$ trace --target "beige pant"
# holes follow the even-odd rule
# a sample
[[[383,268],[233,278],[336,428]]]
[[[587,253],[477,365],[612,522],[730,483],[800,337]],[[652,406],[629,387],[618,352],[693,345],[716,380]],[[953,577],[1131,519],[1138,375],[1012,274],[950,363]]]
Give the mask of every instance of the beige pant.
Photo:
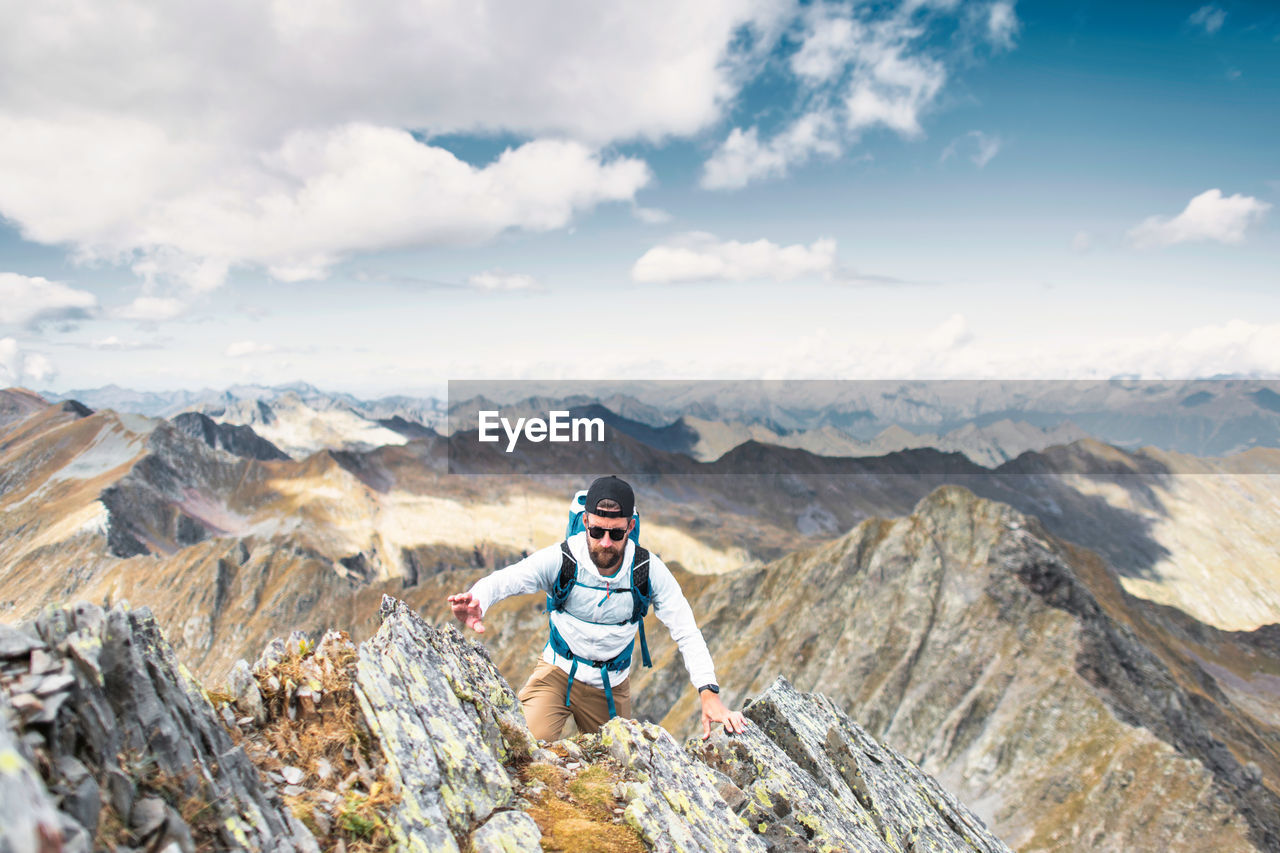
[[[609,718],[607,698],[604,690],[584,684],[575,678],[570,696],[571,706],[565,708],[565,696],[568,683],[568,674],[557,666],[539,659],[532,674],[518,695],[531,732],[538,739],[548,741],[560,740],[566,722],[572,716],[581,733],[595,733]],[[621,717],[630,717],[631,708],[629,677],[618,684],[611,684],[617,714]],[[582,672],[584,667],[580,665],[578,671]]]

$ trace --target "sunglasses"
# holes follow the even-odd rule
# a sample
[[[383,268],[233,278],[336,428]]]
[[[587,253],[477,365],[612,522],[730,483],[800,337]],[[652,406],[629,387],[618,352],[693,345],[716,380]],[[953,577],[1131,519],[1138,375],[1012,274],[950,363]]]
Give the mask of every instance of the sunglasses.
[[[586,529],[591,539],[603,539],[606,533],[610,540],[616,542],[622,541],[628,534],[627,528],[606,528],[598,526],[593,526]]]

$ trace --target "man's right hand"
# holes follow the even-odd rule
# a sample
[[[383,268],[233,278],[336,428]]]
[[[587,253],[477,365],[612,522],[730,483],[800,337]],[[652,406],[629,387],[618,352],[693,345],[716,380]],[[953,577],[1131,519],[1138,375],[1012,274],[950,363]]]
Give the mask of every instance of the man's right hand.
[[[466,627],[473,629],[476,633],[483,633],[485,629],[481,621],[482,611],[478,599],[469,592],[447,596],[454,616]]]

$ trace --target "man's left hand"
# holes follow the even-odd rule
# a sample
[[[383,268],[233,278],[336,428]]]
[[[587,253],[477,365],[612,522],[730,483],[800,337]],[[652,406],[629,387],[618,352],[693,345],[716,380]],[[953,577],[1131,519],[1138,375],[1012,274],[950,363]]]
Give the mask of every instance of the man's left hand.
[[[701,692],[703,736],[704,741],[710,737],[712,723],[718,722],[723,724],[726,734],[744,733],[747,723],[745,717],[741,712],[731,711],[724,705],[718,694],[708,690]]]

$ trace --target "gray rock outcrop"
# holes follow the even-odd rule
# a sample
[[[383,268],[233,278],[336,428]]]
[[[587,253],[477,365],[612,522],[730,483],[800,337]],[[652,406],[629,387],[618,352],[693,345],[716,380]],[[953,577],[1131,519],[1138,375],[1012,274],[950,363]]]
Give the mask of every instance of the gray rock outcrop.
[[[620,832],[632,849],[680,853],[708,851],[1007,851],[973,815],[913,764],[875,741],[822,696],[800,694],[781,678],[748,707],[748,733],[678,744],[663,728],[630,720],[613,719],[598,734],[541,746],[531,737],[516,697],[481,645],[464,638],[455,627],[433,628],[402,602],[384,596],[379,631],[357,649],[336,633],[314,645],[300,635],[270,643],[255,667],[236,665],[231,690],[215,705],[179,664],[148,612],[80,606],[70,611],[48,610],[37,623],[38,635],[9,629],[0,633],[4,690],[0,690],[0,817],[0,851],[75,850],[157,850],[242,849],[287,853],[319,850],[310,826],[326,837],[336,824],[386,828],[381,845],[423,851],[537,851],[545,833]],[[348,748],[366,782],[370,805],[380,790],[395,793],[356,821],[333,791],[307,791],[330,762],[322,756],[282,766],[284,743],[296,742],[302,726],[336,719],[333,672],[348,665],[359,719],[347,721],[372,750],[368,764]],[[314,805],[338,802],[328,813]],[[255,746],[255,732],[271,733]],[[253,764],[269,755],[275,765]]]
[[[245,753],[234,744],[205,693],[179,663],[147,608],[130,612],[121,605],[109,611],[83,603],[70,610],[49,609],[35,622],[35,634],[8,632],[0,667],[0,701],[10,718],[0,733],[0,776],[4,790],[0,850],[162,850],[174,845],[183,853],[201,849],[249,849],[287,853],[319,851],[310,833],[283,807],[278,793],[265,786]],[[56,819],[50,819],[48,803],[56,804]]]
[[[171,423],[179,430],[202,441],[210,447],[220,449],[239,457],[261,460],[286,460],[292,458],[268,440],[258,435],[250,426],[217,422],[205,414],[197,412],[184,412],[172,418]]]

